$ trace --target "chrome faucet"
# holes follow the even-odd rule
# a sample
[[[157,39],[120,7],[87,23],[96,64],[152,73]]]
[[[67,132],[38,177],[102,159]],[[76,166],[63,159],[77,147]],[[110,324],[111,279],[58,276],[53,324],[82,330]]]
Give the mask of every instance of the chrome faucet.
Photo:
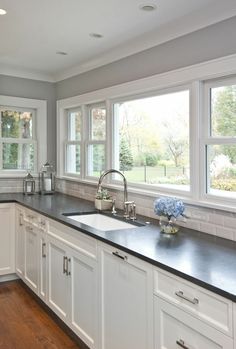
[[[102,173],[100,177],[98,182],[97,191],[98,193],[101,192],[102,188],[102,184],[103,180],[108,174],[112,173],[116,173],[120,175],[123,179],[124,189],[124,204],[123,202],[124,210],[124,217],[126,218],[130,218],[129,207],[135,203],[132,201],[128,201],[127,182],[127,181],[123,173],[118,170],[114,169],[110,169]],[[113,207],[112,211],[115,212],[115,208],[113,203]]]

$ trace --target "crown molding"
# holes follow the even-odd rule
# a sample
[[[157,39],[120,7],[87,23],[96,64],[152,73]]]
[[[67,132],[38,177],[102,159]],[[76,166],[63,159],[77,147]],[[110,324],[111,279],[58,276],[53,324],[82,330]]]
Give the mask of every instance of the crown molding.
[[[209,6],[205,9],[204,13],[200,12],[187,15],[178,20],[168,23],[164,26],[138,37],[107,51],[93,59],[88,59],[87,61],[70,68],[61,71],[56,73],[47,73],[40,71],[5,65],[0,65],[0,74],[16,77],[56,83],[61,81],[114,62],[172,40],[218,23],[236,16],[236,7],[234,4],[234,0],[228,0],[228,3],[223,2],[217,6]]]
[[[35,80],[47,82],[55,83],[56,81],[53,75],[42,72],[36,70],[24,69],[19,67],[15,67],[1,64],[0,69],[0,75],[4,75],[8,76],[21,78]]]
[[[54,76],[56,83],[61,81],[111,63],[132,55],[154,47],[156,46],[194,32],[207,27],[221,22],[236,16],[236,5],[234,11],[222,3],[221,6],[206,9],[206,11],[199,16],[194,14],[183,17],[179,20],[168,24],[157,30],[145,34],[116,47],[93,59],[88,60],[88,61],[63,71]]]

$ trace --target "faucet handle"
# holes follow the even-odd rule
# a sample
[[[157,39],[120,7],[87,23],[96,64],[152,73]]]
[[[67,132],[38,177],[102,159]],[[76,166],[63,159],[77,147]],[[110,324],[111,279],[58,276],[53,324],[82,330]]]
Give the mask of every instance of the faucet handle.
[[[117,200],[113,199],[112,200],[112,208],[111,213],[115,215],[117,212],[115,206],[115,201]]]
[[[135,220],[137,219],[136,214],[136,204],[133,202],[130,206],[130,212],[129,217],[131,220]]]
[[[127,219],[131,218],[130,217],[130,211],[131,205],[134,205],[134,201],[125,201],[124,204],[124,217]]]

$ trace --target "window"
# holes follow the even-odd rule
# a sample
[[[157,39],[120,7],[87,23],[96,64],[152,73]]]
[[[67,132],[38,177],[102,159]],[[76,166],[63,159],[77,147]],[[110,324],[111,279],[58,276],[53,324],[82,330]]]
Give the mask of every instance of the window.
[[[30,170],[32,173],[36,173],[42,165],[47,159],[47,147],[46,108],[46,102],[37,100],[14,97],[0,96],[0,170],[0,175],[5,175],[10,176],[15,174],[19,175],[20,174],[25,175],[26,170]]]
[[[87,163],[87,169],[83,168],[83,176],[95,177],[99,177],[101,173],[105,170],[106,134],[106,107],[101,104],[96,104],[92,105],[84,105],[67,111],[67,139],[65,143],[66,173],[73,176],[82,176],[81,163]]]
[[[34,155],[36,147],[35,132],[34,133],[35,115],[35,111],[23,109],[2,107],[0,111],[1,133],[0,148],[1,146],[2,170],[35,170],[35,161],[36,159]]]
[[[190,186],[189,157],[189,90],[182,90],[158,95],[152,97],[148,97],[119,102],[114,104],[114,147],[113,151],[115,168],[123,172],[130,183],[146,185],[150,184],[160,187],[166,187],[184,190],[189,190]]]
[[[106,107],[102,106],[91,106],[88,108],[89,112],[89,131],[88,154],[88,176],[99,177],[101,173],[105,170],[105,154],[106,148],[105,150],[106,140]]]
[[[205,151],[207,167],[206,168],[206,192],[211,195],[228,197],[229,198],[236,198],[236,81],[229,80],[223,81],[221,81],[206,83],[205,93],[206,97],[206,106],[208,121],[205,131]]]
[[[79,175],[80,173],[81,154],[82,126],[82,113],[81,108],[77,108],[79,109],[68,111],[68,139],[66,143],[66,172],[68,173],[75,174]]]
[[[190,202],[209,206],[235,209],[236,189],[236,75],[236,55],[224,58],[134,81],[58,101],[58,174],[62,177],[73,177],[78,175],[81,181],[97,184],[97,178],[103,170],[114,168],[123,172],[128,180],[129,191],[153,197],[160,195],[181,196]],[[71,136],[68,118],[74,107],[81,112],[80,137]],[[118,175],[106,177],[108,187],[119,186],[121,181]],[[72,157],[69,161],[68,152]]]

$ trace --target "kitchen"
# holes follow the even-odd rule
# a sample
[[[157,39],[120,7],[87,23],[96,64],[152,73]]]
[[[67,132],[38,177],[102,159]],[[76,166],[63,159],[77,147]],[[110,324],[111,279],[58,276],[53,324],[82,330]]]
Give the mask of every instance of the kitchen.
[[[235,344],[235,292],[234,277],[235,221],[234,158],[230,158],[235,146],[234,122],[227,128],[217,128],[216,117],[208,110],[220,110],[217,94],[235,87],[236,60],[235,55],[235,5],[233,1],[182,1],[173,12],[173,1],[154,1],[149,3],[130,1],[125,15],[120,5],[103,1],[89,6],[72,1],[68,10],[63,1],[59,4],[42,2],[32,5],[30,1],[23,1],[24,6],[2,0],[0,7],[8,12],[0,17],[1,31],[7,39],[2,44],[0,75],[0,98],[2,125],[1,138],[0,216],[2,221],[1,242],[1,285],[14,285],[16,274],[42,302],[41,307],[67,325],[63,331],[71,331],[69,336],[81,341],[78,347],[115,349],[119,347],[130,348],[233,348]],[[143,226],[108,232],[72,220],[67,214],[94,212],[94,203],[99,177],[102,171],[114,168],[119,169],[119,138],[122,131],[131,134],[129,147],[124,144],[126,156],[129,148],[133,150],[131,169],[122,168],[128,180],[126,200],[123,178],[109,174],[103,184],[113,201],[113,209],[122,213],[124,201],[135,202],[135,214]],[[174,237],[161,233],[153,206],[154,199],[168,196],[180,198],[184,203],[186,217],[176,220],[181,229]],[[182,175],[168,176],[170,157],[163,139],[172,126],[185,137],[185,152],[181,163]],[[38,175],[46,161],[53,165],[49,185],[56,184],[51,195],[23,195],[23,181],[29,168],[34,178],[36,193],[41,188]],[[4,127],[4,119],[11,119],[12,111],[31,121],[27,136],[13,134],[21,127]],[[6,330],[2,348],[50,347],[50,332],[47,344],[36,336],[35,341],[12,342]],[[141,146],[150,138],[155,141],[154,148],[159,157],[150,157],[152,143],[147,151],[134,147],[136,138],[141,139]],[[121,128],[124,124],[124,109],[130,125],[138,118],[140,127]],[[152,178],[151,172],[160,168],[168,174]],[[97,24],[96,19],[97,14],[107,15],[107,21]],[[157,113],[159,108],[159,124],[155,124],[152,109]],[[214,175],[222,166],[226,177]],[[134,204],[129,207],[129,216],[134,218]],[[80,12],[88,15],[79,17],[82,26],[76,31]],[[53,347],[67,347],[58,341]],[[31,18],[26,21],[20,20],[26,14]],[[17,148],[17,163],[12,162]],[[140,154],[146,155],[144,166]],[[123,29],[116,24],[122,19]],[[173,121],[173,112],[176,117],[178,124]],[[21,162],[28,158],[27,166]]]

